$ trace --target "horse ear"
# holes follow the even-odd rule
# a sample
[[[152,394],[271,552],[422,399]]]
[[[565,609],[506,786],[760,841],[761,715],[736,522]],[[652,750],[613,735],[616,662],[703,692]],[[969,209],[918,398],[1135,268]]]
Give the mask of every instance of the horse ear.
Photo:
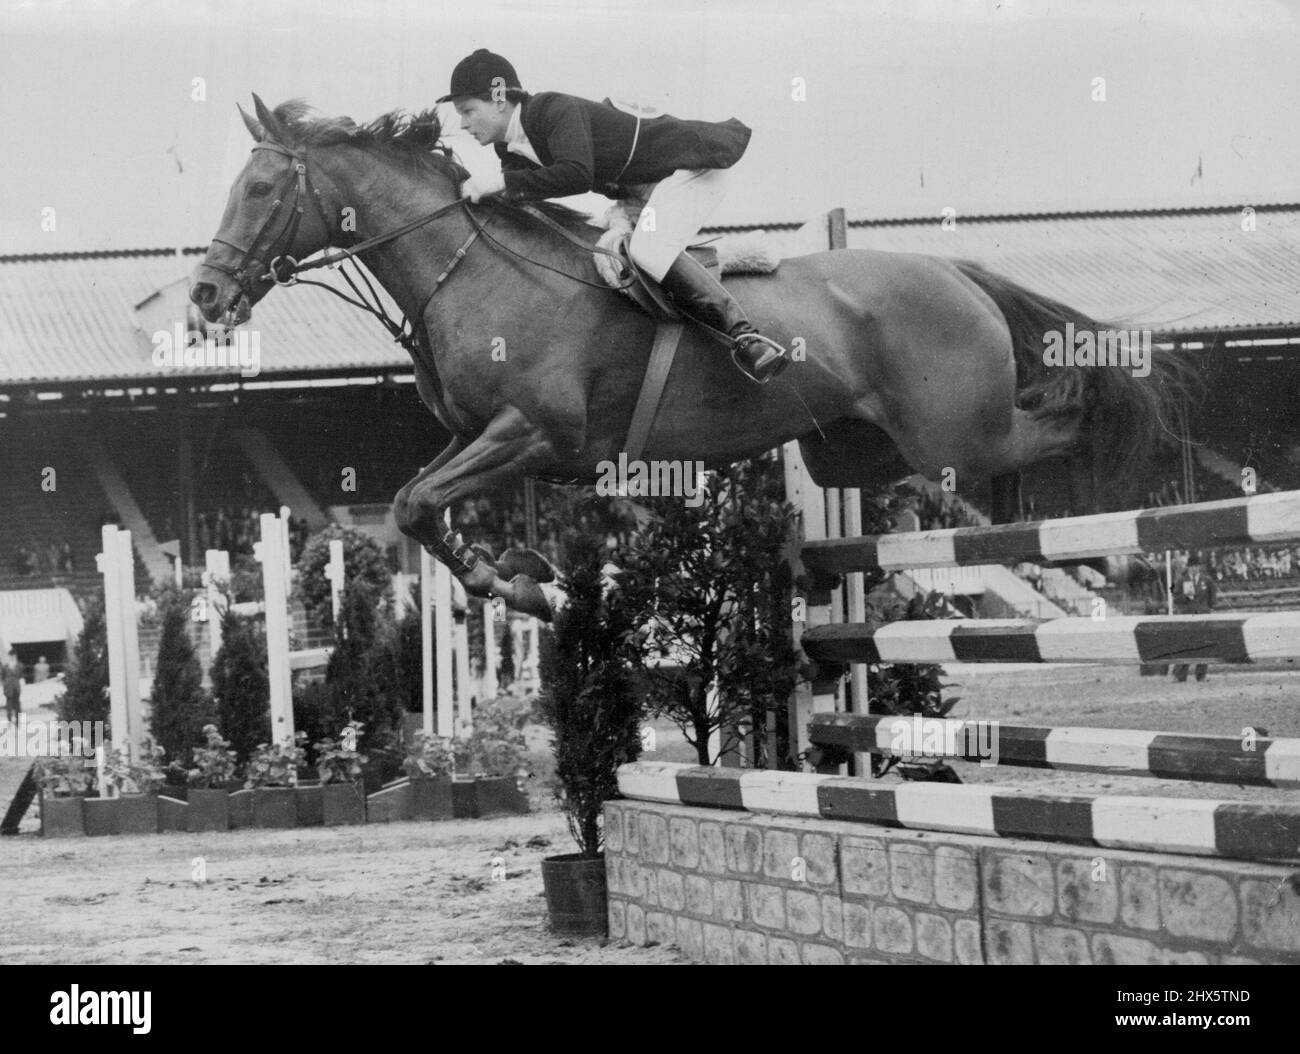
[[[260,142],[265,138],[265,129],[254,118],[245,111],[241,105],[237,104],[237,108],[247,128],[254,140]]]
[[[255,106],[255,111],[264,131],[264,136],[277,139],[283,139],[282,130],[276,118],[255,92],[252,96]]]

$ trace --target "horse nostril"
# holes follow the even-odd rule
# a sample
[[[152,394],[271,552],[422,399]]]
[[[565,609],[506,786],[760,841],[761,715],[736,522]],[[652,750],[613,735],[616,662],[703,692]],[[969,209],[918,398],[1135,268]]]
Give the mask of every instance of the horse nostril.
[[[191,287],[190,296],[191,301],[201,308],[209,306],[214,302],[216,295],[216,288],[214,284],[205,282],[198,282]]]

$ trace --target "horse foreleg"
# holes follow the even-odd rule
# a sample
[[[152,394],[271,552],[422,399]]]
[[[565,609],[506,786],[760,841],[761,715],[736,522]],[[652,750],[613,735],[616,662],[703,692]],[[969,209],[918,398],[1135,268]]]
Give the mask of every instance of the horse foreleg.
[[[534,578],[502,563],[511,579],[506,580],[483,550],[466,545],[456,528],[446,526],[445,512],[454,502],[517,482],[532,468],[554,458],[549,442],[516,410],[508,407],[474,440],[436,467],[431,466],[403,488],[407,498],[403,517],[398,522],[402,530],[419,541],[436,558],[448,566],[470,595],[486,598],[500,595],[510,608],[550,621],[555,611],[551,599]]]

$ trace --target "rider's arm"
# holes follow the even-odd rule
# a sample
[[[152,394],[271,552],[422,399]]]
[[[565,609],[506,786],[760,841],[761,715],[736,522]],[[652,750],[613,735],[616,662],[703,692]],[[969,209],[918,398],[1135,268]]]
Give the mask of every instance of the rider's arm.
[[[589,118],[581,99],[555,94],[533,100],[536,118],[526,130],[531,141],[543,143],[552,160],[551,164],[538,167],[517,168],[504,166],[505,197],[511,201],[534,200],[580,194],[592,190],[595,171],[594,150]]]

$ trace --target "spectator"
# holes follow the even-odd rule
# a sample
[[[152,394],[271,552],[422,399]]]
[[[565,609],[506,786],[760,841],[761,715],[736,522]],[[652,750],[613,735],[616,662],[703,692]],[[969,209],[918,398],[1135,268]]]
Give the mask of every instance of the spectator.
[[[0,683],[5,699],[6,718],[12,726],[17,726],[21,713],[21,692],[22,686],[21,667],[15,653],[11,647],[0,671]]]
[[[50,674],[50,667],[44,655],[40,655],[37,662],[33,668],[33,683],[39,683],[47,680]]]

